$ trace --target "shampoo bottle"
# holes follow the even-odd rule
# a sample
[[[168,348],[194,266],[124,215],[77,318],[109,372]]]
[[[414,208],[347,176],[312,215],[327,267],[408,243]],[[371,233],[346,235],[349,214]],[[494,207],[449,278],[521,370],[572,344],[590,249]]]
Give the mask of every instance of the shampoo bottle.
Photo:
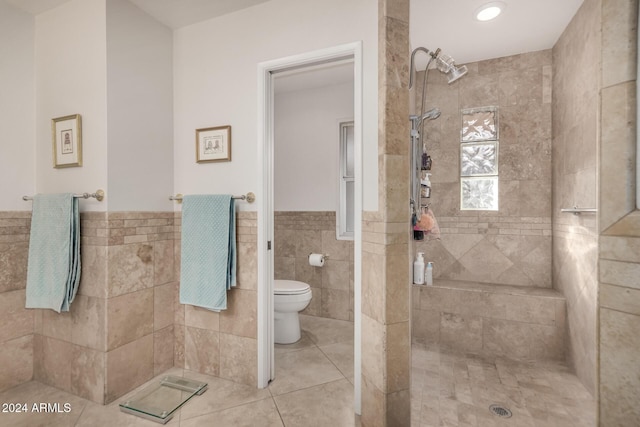
[[[413,270],[414,280],[414,284],[420,285],[424,284],[425,270],[425,265],[424,260],[423,253],[419,252],[414,263]]]
[[[428,198],[430,198],[431,192],[431,186],[430,177],[431,173],[425,173],[423,179],[421,179],[421,197]]]
[[[432,262],[428,262],[425,271],[425,283],[428,287],[433,285],[433,264]]]

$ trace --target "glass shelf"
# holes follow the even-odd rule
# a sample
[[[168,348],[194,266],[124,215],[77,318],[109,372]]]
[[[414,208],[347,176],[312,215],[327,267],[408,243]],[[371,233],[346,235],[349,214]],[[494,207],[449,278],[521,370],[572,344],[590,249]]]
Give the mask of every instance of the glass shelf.
[[[200,395],[206,391],[208,384],[181,377],[171,376],[164,376],[160,381],[145,388],[128,400],[119,404],[121,411],[163,424],[166,424],[173,416],[177,410],[195,395]]]

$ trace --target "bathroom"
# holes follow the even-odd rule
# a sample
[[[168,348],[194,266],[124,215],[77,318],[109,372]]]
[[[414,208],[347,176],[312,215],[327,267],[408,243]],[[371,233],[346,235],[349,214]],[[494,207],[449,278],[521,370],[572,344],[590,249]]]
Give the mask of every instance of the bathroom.
[[[408,229],[407,197],[396,195],[408,190],[408,146],[393,144],[393,133],[409,135],[409,122],[395,118],[409,116],[408,71],[408,1],[379,2],[367,0],[318,4],[285,0],[265,2],[194,25],[172,28],[159,24],[126,0],[72,0],[35,15],[16,8],[16,1],[0,1],[2,28],[15,36],[0,39],[13,61],[3,65],[1,112],[7,139],[21,144],[2,144],[2,235],[0,255],[3,313],[2,388],[18,387],[32,379],[92,402],[110,402],[170,367],[191,369],[232,382],[256,385],[258,374],[258,219],[255,206],[238,201],[238,283],[228,313],[215,314],[177,305],[173,311],[179,269],[180,207],[167,199],[171,194],[226,193],[241,195],[253,190],[260,201],[258,168],[256,63],[362,40],[363,169],[362,324],[363,347],[362,425],[380,425],[370,420],[387,420],[384,425],[405,425],[407,416],[409,385],[406,372],[402,381],[388,381],[377,371],[407,372],[409,361],[409,253],[407,240],[393,240]],[[632,193],[635,170],[626,160],[635,154],[635,39],[636,1],[584,1],[582,16],[596,32],[572,40],[580,46],[595,37],[592,63],[603,64],[597,90],[601,104],[587,129],[597,129],[595,177],[584,186],[597,188],[598,224],[583,226],[592,217],[561,214],[557,211],[583,200],[554,199],[551,215],[552,244],[572,247],[552,263],[551,283],[593,279],[593,262],[580,262],[583,242],[597,240],[594,257],[599,263],[597,305],[590,308],[600,332],[582,340],[576,333],[577,357],[600,360],[590,380],[599,404],[600,425],[626,425],[622,416],[638,417],[633,399],[639,387],[629,372],[638,372],[633,355],[640,346],[631,331],[637,329],[637,258],[635,197]],[[21,196],[65,191],[90,192],[105,189],[105,201],[81,200],[83,219],[83,277],[73,314],[61,317],[23,310],[30,205]],[[83,118],[83,167],[54,170],[51,164],[50,119],[79,112]],[[232,124],[233,159],[227,163],[196,164],[193,146],[195,128]],[[447,187],[446,177],[433,176],[434,207],[444,237],[451,212],[436,203],[437,193]],[[570,157],[569,181],[575,179],[594,151],[579,146],[585,156]],[[435,89],[427,97],[446,111]],[[567,300],[581,304],[584,293],[571,296],[562,291]],[[553,121],[552,137],[565,138]],[[424,46],[447,48],[435,39]],[[582,82],[568,75],[562,85]],[[580,104],[571,103],[561,111],[575,111]],[[446,271],[437,258],[436,276]],[[99,411],[99,407],[87,404],[85,412]],[[442,126],[444,116],[428,125]],[[434,169],[445,161],[434,158]],[[501,129],[501,146],[508,130]],[[552,52],[552,68],[559,66]],[[486,101],[471,107],[493,105]]]

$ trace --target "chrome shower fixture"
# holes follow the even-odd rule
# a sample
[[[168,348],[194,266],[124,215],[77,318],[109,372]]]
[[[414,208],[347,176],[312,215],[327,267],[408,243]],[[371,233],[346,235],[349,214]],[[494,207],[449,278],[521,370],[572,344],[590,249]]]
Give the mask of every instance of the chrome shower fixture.
[[[433,108],[424,113],[420,118],[420,121],[427,120],[434,120],[438,118],[440,116],[441,112],[439,108]]]
[[[414,49],[411,55],[410,68],[410,77],[409,88],[413,87],[414,73],[415,75],[414,64],[414,59],[415,55],[418,51],[422,51],[431,56],[425,68],[427,70],[432,60],[436,60],[436,68],[441,72],[448,75],[448,83],[450,84],[457,80],[466,74],[469,71],[465,65],[460,66],[456,66],[454,59],[450,56],[445,54],[441,54],[441,50],[439,47],[434,53],[423,47],[419,47]]]

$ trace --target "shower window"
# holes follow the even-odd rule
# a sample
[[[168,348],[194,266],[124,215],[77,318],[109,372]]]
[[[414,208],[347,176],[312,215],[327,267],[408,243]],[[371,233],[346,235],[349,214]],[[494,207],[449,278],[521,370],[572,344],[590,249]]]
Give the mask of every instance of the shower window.
[[[354,202],[355,188],[354,169],[355,165],[354,148],[354,121],[340,122],[340,175],[339,179],[340,195],[339,208],[337,212],[336,229],[337,238],[343,240],[353,240],[354,236]]]
[[[498,154],[499,150],[498,133],[497,107],[482,107],[472,109],[462,110],[460,159],[461,193],[461,210],[498,210],[498,190],[499,186],[498,173]]]

